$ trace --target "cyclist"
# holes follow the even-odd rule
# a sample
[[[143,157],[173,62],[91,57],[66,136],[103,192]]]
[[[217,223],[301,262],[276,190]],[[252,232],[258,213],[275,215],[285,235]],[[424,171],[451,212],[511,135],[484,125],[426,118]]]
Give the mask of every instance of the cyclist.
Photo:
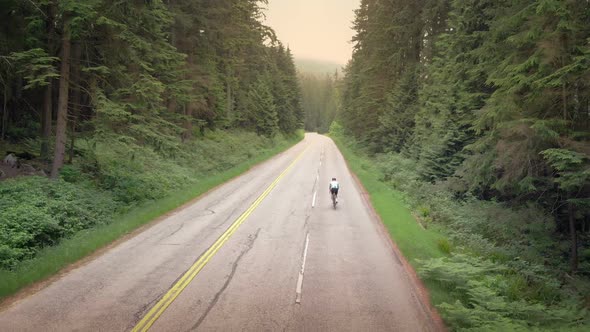
[[[338,198],[339,184],[335,177],[333,177],[332,180],[329,185],[329,190],[332,195],[335,195],[335,199],[336,203],[338,202]]]

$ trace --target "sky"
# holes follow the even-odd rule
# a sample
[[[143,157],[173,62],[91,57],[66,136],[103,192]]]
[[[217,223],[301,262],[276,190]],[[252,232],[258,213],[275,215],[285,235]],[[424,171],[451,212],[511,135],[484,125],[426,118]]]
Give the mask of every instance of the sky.
[[[351,57],[352,51],[351,41],[354,32],[351,28],[354,17],[354,10],[360,6],[360,0],[270,0],[266,12],[266,24],[274,29],[280,41],[285,45],[289,46],[294,56],[300,59],[310,59],[334,62],[344,66]]]

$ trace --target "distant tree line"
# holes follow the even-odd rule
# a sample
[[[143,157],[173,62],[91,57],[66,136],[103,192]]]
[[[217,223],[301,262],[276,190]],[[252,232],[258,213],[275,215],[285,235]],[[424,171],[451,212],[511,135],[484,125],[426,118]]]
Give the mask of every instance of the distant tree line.
[[[305,116],[305,130],[313,132],[325,133],[329,131],[330,125],[335,118],[340,104],[339,83],[338,71],[333,74],[323,73],[325,74],[303,72],[299,74],[300,83],[302,95],[302,106]]]
[[[56,177],[64,162],[72,161],[77,139],[91,137],[97,140],[118,140],[148,146],[164,154],[171,153],[200,130],[219,128],[244,128],[269,137],[281,132],[290,133],[303,126],[303,115],[295,67],[291,53],[277,39],[272,29],[262,24],[262,7],[267,1],[249,0],[138,0],[128,1],[97,0],[0,0],[0,141],[18,143],[27,140],[37,141],[39,156],[52,165],[51,176]]]
[[[586,0],[515,0],[362,0],[354,22],[354,51],[343,82],[340,121],[347,130],[375,153],[390,152],[402,153],[418,162],[420,175],[429,182],[453,181],[459,197],[466,194],[517,204],[539,204],[555,216],[559,234],[569,234],[571,241],[571,270],[578,270],[578,234],[588,234],[590,226],[590,6]]]

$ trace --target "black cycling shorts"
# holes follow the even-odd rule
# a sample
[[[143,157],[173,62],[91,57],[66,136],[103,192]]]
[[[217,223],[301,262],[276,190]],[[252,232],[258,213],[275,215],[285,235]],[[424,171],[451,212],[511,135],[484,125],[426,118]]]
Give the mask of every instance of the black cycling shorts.
[[[330,189],[331,193],[333,193],[337,195],[338,195],[338,190],[340,189],[336,188],[332,188]]]

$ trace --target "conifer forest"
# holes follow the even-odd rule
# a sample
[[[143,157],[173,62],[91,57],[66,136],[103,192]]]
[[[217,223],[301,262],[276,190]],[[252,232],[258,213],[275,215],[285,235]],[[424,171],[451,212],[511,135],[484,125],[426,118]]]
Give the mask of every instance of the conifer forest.
[[[342,70],[316,74],[297,69],[292,51],[264,21],[267,0],[0,0],[0,209],[0,280],[15,275],[45,250],[90,229],[111,223],[119,216],[261,155],[275,153],[302,139],[302,130],[328,135],[341,147],[360,157],[380,183],[397,192],[423,228],[442,234],[435,246],[437,255],[418,254],[411,262],[430,291],[433,302],[450,330],[489,331],[534,330],[584,331],[590,323],[590,0],[361,0],[353,22],[352,57]],[[21,284],[4,288],[0,284],[0,297],[16,292]]]
[[[0,179],[0,197],[0,268],[13,269],[22,261],[34,257],[38,251],[82,230],[109,221],[114,214],[122,212],[139,203],[163,197],[190,183],[237,165],[289,140],[304,123],[296,71],[290,50],[277,39],[273,30],[262,23],[264,2],[253,0],[136,0],[132,1],[88,0],[1,0],[0,5],[0,150],[3,160]]]
[[[530,329],[544,319],[530,317],[536,309],[524,314],[524,303],[548,305],[536,313],[547,315],[543,328],[559,330],[583,320],[567,302],[580,295],[580,309],[589,305],[590,249],[590,3],[585,0],[411,0],[363,0],[354,20],[353,56],[337,89],[342,97],[337,121],[341,126],[333,126],[343,141],[354,140],[382,170],[382,181],[409,195],[408,199],[425,221],[443,225],[450,237],[450,243],[441,243],[447,252],[454,245],[465,249],[449,258],[429,261],[423,267],[421,276],[454,288],[455,298],[442,306],[443,315],[456,326],[493,331]],[[558,310],[569,311],[573,316],[563,317]],[[507,283],[502,286],[493,284],[501,280]],[[559,319],[563,324],[551,325]]]

